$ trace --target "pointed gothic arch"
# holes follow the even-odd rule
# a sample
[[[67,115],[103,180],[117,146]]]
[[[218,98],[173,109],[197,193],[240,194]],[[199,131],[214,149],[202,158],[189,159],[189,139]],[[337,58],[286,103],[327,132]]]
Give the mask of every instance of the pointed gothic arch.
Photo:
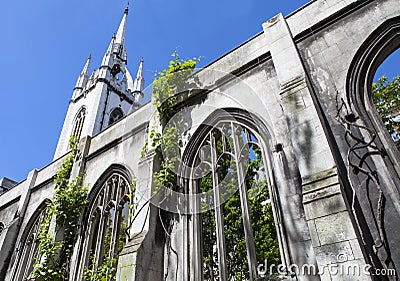
[[[348,102],[360,115],[367,125],[374,129],[378,140],[386,150],[392,161],[396,163],[395,167],[400,167],[400,156],[395,146],[385,129],[385,127],[376,110],[372,101],[371,87],[374,74],[379,66],[391,53],[400,48],[400,17],[396,17],[386,21],[373,32],[361,46],[351,63],[347,77],[346,89]],[[395,172],[400,176],[400,169]],[[387,162],[388,165],[394,167],[391,163]]]
[[[281,212],[275,182],[270,148],[273,147],[269,133],[265,126],[259,119],[242,110],[234,109],[226,109],[214,111],[204,123],[210,125],[202,125],[193,136],[183,155],[183,162],[187,168],[181,173],[187,179],[185,188],[187,193],[192,194],[203,193],[202,199],[197,199],[189,209],[200,210],[189,223],[188,249],[190,280],[214,280],[218,277],[222,280],[240,280],[255,279],[257,275],[257,266],[265,260],[259,259],[265,254],[269,255],[270,261],[286,264],[290,259],[285,254],[288,246],[283,224],[278,222]],[[269,245],[276,250],[268,253],[259,246],[266,242],[261,239],[267,230],[274,241]],[[233,221],[241,224],[232,225],[232,213],[228,209],[236,209],[236,217]],[[268,224],[270,226],[260,230],[260,223]],[[253,213],[258,211],[260,216],[257,222]],[[202,206],[209,203],[212,207],[205,210]],[[229,219],[230,226],[224,220]]]
[[[392,232],[388,229],[399,224],[400,204],[400,155],[377,111],[372,101],[372,83],[375,72],[381,63],[392,53],[400,47],[400,17],[396,16],[387,20],[376,29],[370,35],[362,44],[355,55],[350,65],[346,81],[346,99],[349,106],[346,118],[347,134],[357,137],[351,139],[353,143],[348,143],[348,159],[353,159],[349,163],[349,175],[357,184],[351,192],[357,193],[353,198],[358,203],[358,199],[361,203],[361,208],[356,208],[352,211],[360,222],[359,227],[365,241],[364,250],[366,259],[370,259],[370,263],[376,268],[384,268],[394,266],[399,257],[395,251],[391,251],[400,241],[397,236],[392,236]],[[377,198],[386,203],[382,205],[372,203]],[[393,241],[391,246],[388,240]],[[358,118],[362,123],[361,127]]]
[[[22,234],[18,247],[16,251],[16,258],[15,267],[12,280],[19,281],[28,280],[33,272],[35,262],[40,258],[39,247],[39,242],[38,237],[41,224],[46,215],[46,207],[50,200],[46,200],[40,204],[40,205],[33,214],[26,226]]]
[[[72,135],[80,139],[84,123],[87,112],[86,111],[86,107],[81,107],[74,119],[72,132],[71,136]]]
[[[129,206],[133,197],[129,195],[133,192],[131,188],[132,177],[126,168],[122,165],[114,164],[107,169],[100,177],[88,195],[88,207],[86,208],[82,219],[84,227],[81,232],[80,247],[79,253],[81,262],[78,267],[77,276],[81,276],[86,269],[92,269],[102,265],[102,263],[111,261],[112,267],[115,268],[118,262],[118,255],[121,251],[128,237],[129,215],[130,210]]]

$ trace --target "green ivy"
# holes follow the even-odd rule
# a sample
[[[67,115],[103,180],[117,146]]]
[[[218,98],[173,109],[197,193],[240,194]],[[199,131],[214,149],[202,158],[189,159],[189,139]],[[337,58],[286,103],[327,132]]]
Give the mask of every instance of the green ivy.
[[[137,184],[137,180],[135,178],[130,186],[131,188],[131,193],[128,194],[129,200],[129,216],[128,214],[129,223],[131,224],[133,223],[132,218],[133,220],[133,215],[135,212],[135,206],[134,202],[133,197],[135,193]]]
[[[160,118],[161,126],[164,127],[171,119],[175,113],[175,107],[182,98],[180,94],[188,92],[189,79],[200,60],[197,58],[186,60],[180,58],[179,54],[175,51],[172,55],[173,59],[169,63],[168,68],[156,73],[152,84],[153,90],[153,101]],[[174,125],[165,129],[162,134],[156,131],[155,127],[151,128],[150,135],[149,134],[151,147],[164,156],[161,162],[159,171],[155,172],[156,184],[156,190],[162,187],[166,187],[175,190],[177,185],[175,170],[180,152],[180,133],[178,129],[180,125],[179,121],[175,121]],[[142,158],[147,152],[149,143],[147,140],[142,150]]]
[[[142,148],[141,153],[141,157],[144,158],[148,150],[148,139],[146,139],[144,146]]]
[[[85,267],[83,276],[83,280],[88,281],[111,281],[116,280],[116,269],[114,265],[117,261],[116,258],[107,257],[103,260],[102,264],[96,267],[96,260],[94,255],[91,256],[91,260],[90,262],[92,266],[90,267]]]
[[[75,179],[70,180],[73,164],[78,152],[78,141],[76,137],[71,137],[70,142],[71,153],[65,159],[57,172],[54,180],[55,184],[55,193],[53,199],[47,206],[46,211],[46,215],[40,227],[38,236],[40,257],[34,266],[33,277],[38,281],[53,281],[64,280],[69,273],[68,266],[76,240],[79,227],[78,222],[82,211],[87,202],[87,196],[88,188],[81,184],[82,181],[80,176]]]
[[[169,63],[168,68],[154,74],[154,80],[152,85],[153,91],[152,98],[162,121],[167,121],[174,115],[174,107],[179,101],[179,94],[187,91],[188,80],[196,66],[200,61],[199,57],[187,60],[181,59],[176,50],[172,55],[173,59]]]

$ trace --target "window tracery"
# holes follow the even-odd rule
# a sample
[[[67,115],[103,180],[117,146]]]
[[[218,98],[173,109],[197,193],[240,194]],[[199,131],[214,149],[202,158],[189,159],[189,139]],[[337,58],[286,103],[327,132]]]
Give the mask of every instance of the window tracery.
[[[71,134],[79,139],[80,139],[84,122],[85,121],[86,113],[86,109],[84,106],[79,112],[76,117],[74,123],[73,129]]]
[[[127,239],[127,231],[129,216],[129,202],[130,204],[129,194],[131,194],[130,186],[125,177],[117,173],[113,173],[102,186],[90,209],[90,217],[88,232],[88,238],[86,242],[86,260],[85,264],[92,270],[102,265],[103,263],[111,261],[113,269],[117,266],[118,255],[122,250]]]
[[[203,194],[196,204],[201,205],[202,212],[195,220],[195,227],[200,228],[194,236],[193,245],[200,244],[200,251],[192,248],[192,255],[197,261],[197,268],[202,272],[196,275],[203,280],[253,280],[258,277],[257,266],[264,263],[266,257],[270,263],[280,264],[279,242],[275,224],[273,196],[274,191],[270,189],[269,178],[263,149],[255,133],[243,125],[236,122],[221,122],[210,130],[199,147],[194,160],[192,171],[192,177],[195,181],[191,192]]]
[[[28,233],[25,240],[21,245],[20,250],[20,256],[17,269],[16,280],[20,281],[21,280],[33,280],[32,274],[33,272],[35,263],[39,260],[40,256],[39,249],[39,240],[38,238],[40,226],[44,219],[47,211],[43,210],[36,219]]]

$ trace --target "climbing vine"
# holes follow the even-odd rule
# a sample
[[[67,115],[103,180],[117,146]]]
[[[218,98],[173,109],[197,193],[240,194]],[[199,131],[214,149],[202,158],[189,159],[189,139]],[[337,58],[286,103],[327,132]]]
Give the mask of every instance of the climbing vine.
[[[87,204],[87,196],[88,188],[82,185],[81,175],[71,180],[71,173],[75,158],[78,152],[78,139],[75,137],[71,137],[70,142],[71,153],[66,158],[57,172],[54,180],[55,184],[55,193],[53,199],[47,206],[46,211],[46,215],[40,227],[38,236],[40,257],[34,266],[33,277],[38,281],[52,281],[65,280],[69,270],[69,264],[79,227],[78,221],[84,206]]]
[[[188,88],[188,81],[193,72],[200,60],[199,58],[195,58],[187,60],[181,59],[178,53],[175,51],[172,55],[173,59],[169,63],[168,68],[156,73],[154,76],[154,80],[152,85],[153,89],[153,100],[159,114],[161,122],[168,122],[174,113],[174,108],[181,98],[179,94],[187,92]]]
[[[118,256],[123,250],[128,233],[126,232],[127,224],[124,219],[124,215],[122,215],[122,221],[119,227],[119,236],[117,242],[117,252],[115,256],[109,250],[111,246],[112,240],[113,224],[113,220],[110,215],[108,218],[108,225],[106,233],[104,237],[103,243],[105,251],[102,253],[102,257],[98,262],[96,259],[96,257],[92,251],[90,254],[90,260],[89,265],[84,267],[83,280],[86,281],[111,281],[116,280],[116,276],[117,270],[116,266],[118,261]]]
[[[147,140],[142,150],[142,158],[148,150],[149,145],[159,153],[163,155],[159,171],[154,174],[156,179],[156,188],[163,187],[169,188],[173,190],[177,188],[175,172],[179,154],[180,156],[181,142],[179,128],[180,127],[179,120],[174,120],[172,126],[165,127],[171,120],[175,113],[175,106],[187,95],[189,87],[188,81],[200,59],[196,58],[185,60],[180,58],[179,54],[175,51],[172,55],[173,59],[169,63],[168,68],[156,73],[152,84],[153,90],[153,101],[158,113],[161,127],[164,129],[162,134],[158,132],[155,127],[152,127],[150,133],[150,145]]]
[[[90,263],[93,265],[90,267],[85,267],[83,276],[83,280],[88,281],[104,281],[111,281],[116,280],[116,269],[114,265],[115,264],[117,260],[115,258],[107,257],[103,260],[102,264],[96,267],[95,265],[96,263],[96,259],[94,255],[92,255],[91,258]]]

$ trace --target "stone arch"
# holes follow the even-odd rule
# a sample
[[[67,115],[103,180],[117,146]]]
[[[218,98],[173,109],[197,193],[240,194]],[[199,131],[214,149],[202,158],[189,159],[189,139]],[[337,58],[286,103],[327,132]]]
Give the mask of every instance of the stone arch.
[[[241,121],[247,126],[259,128],[257,131],[260,133],[264,141],[267,140],[267,143],[265,143],[265,147],[270,155],[272,152],[272,147],[274,146],[273,139],[271,132],[273,132],[267,125],[268,123],[262,121],[261,118],[244,110],[236,108],[221,108],[223,109],[218,109],[211,113],[201,124],[213,124],[224,118],[235,118]],[[207,133],[208,129],[206,125],[201,125],[196,131],[191,138],[183,154],[183,159],[182,159],[184,163],[190,163],[194,160],[190,157],[192,157],[196,148],[198,144],[204,137]]]
[[[82,220],[82,226],[80,236],[78,243],[78,257],[77,261],[81,261],[76,267],[78,271],[73,273],[79,278],[90,261],[89,251],[94,251],[94,258],[99,262],[103,251],[103,246],[95,245],[104,238],[106,232],[105,227],[108,213],[112,218],[112,223],[118,227],[112,227],[112,231],[119,232],[111,237],[119,237],[121,231],[117,230],[121,224],[123,215],[127,206],[129,207],[130,200],[127,194],[132,193],[130,185],[133,179],[131,174],[125,166],[118,164],[112,164],[98,179],[88,194],[88,203],[83,213]],[[120,243],[111,243],[112,250],[113,252]],[[110,188],[109,182],[115,179],[116,185]],[[105,204],[98,204],[103,198]],[[94,250],[92,247],[98,247]],[[126,214],[125,219],[127,218]]]
[[[241,109],[235,108],[226,108],[222,109],[218,109],[211,113],[204,121],[199,127],[189,141],[183,154],[182,162],[184,163],[183,168],[179,171],[180,177],[185,179],[185,193],[190,191],[189,169],[193,164],[199,147],[209,133],[212,125],[228,119],[232,120],[244,127],[249,129],[256,134],[262,148],[267,172],[267,179],[271,195],[270,199],[273,203],[274,216],[276,225],[276,231],[278,236],[281,258],[281,262],[288,265],[293,264],[297,264],[301,265],[304,261],[298,260],[294,248],[297,247],[301,248],[300,244],[294,244],[293,236],[288,235],[288,226],[287,222],[290,221],[289,216],[283,219],[282,207],[281,203],[286,201],[288,198],[282,198],[279,194],[280,187],[277,183],[275,173],[276,170],[288,170],[288,167],[281,167],[277,169],[276,154],[282,152],[283,148],[281,144],[274,143],[271,132],[262,118]],[[201,264],[193,265],[192,261],[189,266],[194,267],[188,271],[192,271],[190,280],[196,280],[200,278]],[[191,250],[189,246],[187,257],[197,256]],[[315,263],[315,256],[309,257],[309,263]],[[200,244],[194,240],[187,244],[191,245]],[[291,229],[292,233],[300,231],[298,229]],[[189,233],[196,233],[196,230],[191,229]],[[294,213],[300,210],[296,209],[291,211]],[[280,220],[279,225],[276,220]]]
[[[123,165],[119,164],[112,164],[107,168],[97,180],[93,187],[90,191],[88,195],[88,205],[92,204],[95,197],[98,193],[105,182],[113,173],[118,173],[122,175],[130,182],[134,179],[134,175],[128,170],[128,168]]]
[[[362,212],[366,219],[369,229],[365,230],[365,225],[359,226],[364,236],[364,247],[367,252],[372,264],[375,268],[398,267],[399,256],[395,248],[398,242],[398,237],[392,236],[393,230],[398,228],[400,209],[400,156],[372,102],[371,86],[373,77],[378,67],[389,55],[400,47],[400,17],[398,16],[387,20],[374,30],[357,51],[350,65],[346,81],[346,99],[349,106],[349,113],[345,118],[350,131],[361,140],[368,140],[359,148],[357,158],[357,165],[349,167],[353,172],[348,174],[353,181],[359,183],[354,187],[354,191],[357,195],[362,206]],[[348,154],[355,153],[350,146]],[[361,218],[360,213],[356,217]]]
[[[16,258],[14,264],[13,276],[12,280],[25,280],[31,272],[29,271],[32,269],[34,261],[34,255],[38,253],[38,243],[32,240],[28,242],[28,240],[33,239],[37,239],[37,232],[40,226],[40,220],[44,214],[47,205],[49,204],[50,200],[46,199],[46,200],[42,202],[32,215],[25,227],[23,231],[17,247]],[[32,228],[37,228],[35,230]]]
[[[389,55],[400,47],[400,17],[396,17],[386,21],[373,32],[360,47],[351,63],[347,77],[346,89],[348,102],[360,116],[367,125],[374,129],[377,135],[377,139],[382,147],[384,148],[392,161],[385,161],[387,166],[392,166],[392,172],[396,173],[398,179],[400,176],[400,167],[400,158],[395,146],[384,129],[385,127],[374,107],[371,97],[371,86],[373,77],[375,72],[379,66]],[[394,161],[395,165],[392,164]]]
[[[71,135],[73,135],[79,139],[80,139],[84,123],[87,113],[86,107],[84,106],[82,106],[78,111],[74,118],[72,130]]]

